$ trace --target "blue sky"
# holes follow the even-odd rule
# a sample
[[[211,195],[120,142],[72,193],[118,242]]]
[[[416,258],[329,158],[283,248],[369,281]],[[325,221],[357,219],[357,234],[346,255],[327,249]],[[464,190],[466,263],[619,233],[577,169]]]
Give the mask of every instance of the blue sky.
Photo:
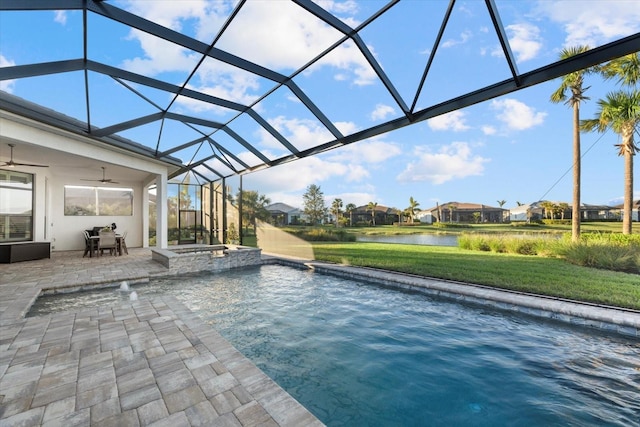
[[[320,185],[329,206],[335,197],[360,206],[372,201],[389,207],[406,208],[411,196],[424,208],[451,201],[497,205],[497,200],[506,200],[506,208],[543,199],[571,202],[572,183],[572,112],[566,104],[551,104],[548,98],[560,83],[556,80],[347,146],[244,176],[244,188],[257,190],[272,200],[300,207],[305,189],[312,184]],[[640,9],[636,0],[496,1],[520,72],[535,69],[557,59],[562,47],[584,44],[594,47],[640,31]],[[215,46],[288,76],[338,39],[338,33],[286,1],[250,1],[226,31]],[[507,78],[509,73],[483,1],[458,1],[424,87],[417,99],[418,109]],[[353,43],[346,43],[293,80],[345,136],[401,115],[399,110]],[[360,34],[407,104],[412,104],[447,1],[402,1]],[[181,84],[199,58],[178,47],[89,14],[88,50],[90,59]],[[46,11],[29,14],[18,12],[1,14],[0,67],[82,57],[82,13]],[[180,1],[110,2],[209,44],[233,7],[233,2]],[[610,133],[582,135],[583,160],[582,202],[592,204],[620,203],[623,189],[623,160],[614,149],[619,137]],[[300,150],[331,140],[331,133],[284,87],[255,105],[255,110]],[[84,77],[80,72],[1,82],[0,89],[84,120]],[[244,104],[252,104],[275,84],[208,58],[188,86]],[[93,102],[92,123],[103,127],[151,112],[155,109],[109,78],[91,73],[92,100],[110,96],[111,104]],[[317,1],[354,28],[386,3],[378,0],[356,1]],[[287,154],[280,144],[250,121],[242,118],[229,125],[270,159]],[[181,97],[172,106],[173,111],[224,122],[236,113]],[[616,86],[591,75],[586,82],[591,100],[582,105],[581,117],[593,117],[597,101]],[[156,123],[123,132],[123,136],[153,147],[159,141]],[[180,123],[166,125],[159,144],[162,150],[190,137]],[[251,165],[256,157],[223,134],[218,141]],[[146,97],[164,108],[169,101],[165,94],[139,88]],[[195,148],[176,153],[185,163],[196,155]],[[640,196],[636,181],[636,198]]]

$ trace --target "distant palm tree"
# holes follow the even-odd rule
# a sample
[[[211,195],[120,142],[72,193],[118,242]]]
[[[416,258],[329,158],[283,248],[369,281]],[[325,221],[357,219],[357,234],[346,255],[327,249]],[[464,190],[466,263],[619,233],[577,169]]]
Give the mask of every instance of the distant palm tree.
[[[561,219],[564,220],[565,218],[565,213],[569,208],[570,207],[568,203],[564,202],[562,202],[558,204],[558,211],[559,211],[561,215]]]
[[[355,204],[351,203],[350,203],[345,206],[345,210],[349,215],[349,223],[351,228],[353,226],[352,215],[353,211],[355,211],[357,207],[356,206]]]
[[[375,220],[375,216],[376,208],[378,204],[377,202],[369,202],[367,206],[367,210],[370,211],[371,211],[372,221],[372,225],[374,226],[376,225]]]
[[[634,143],[634,134],[637,130],[640,123],[640,91],[636,90],[629,92],[619,90],[608,94],[605,99],[598,101],[598,108],[594,119],[582,120],[582,129],[590,131],[604,132],[610,128],[621,137],[621,143],[616,145],[619,155],[624,157],[624,189],[623,222],[622,230],[623,234],[632,234],[633,177],[633,156],[639,151],[639,147]]]
[[[519,202],[521,201],[516,201],[517,206],[522,206],[525,204],[521,202]]]
[[[506,200],[498,200],[497,203],[498,203],[500,208],[502,209],[505,204],[506,204]],[[501,212],[500,221],[501,222],[503,222],[503,215]]]
[[[592,67],[574,72],[563,76],[560,87],[551,95],[551,102],[555,103],[564,102],[570,105],[573,109],[573,199],[572,222],[572,242],[578,242],[580,238],[580,232],[581,162],[580,133],[580,120],[579,107],[581,102],[590,99],[583,94],[589,88],[583,88],[584,75],[595,71],[597,69]],[[577,46],[563,49],[560,53],[560,59],[566,59],[585,52],[591,49],[587,46]],[[571,91],[571,96],[567,98],[566,91]]]
[[[416,212],[420,211],[421,210],[417,207],[421,204],[412,198],[414,197],[410,197],[409,201],[409,205],[406,209],[405,211],[410,219],[411,223],[413,223]]]
[[[342,211],[343,204],[342,199],[338,198],[336,198],[332,203],[331,209],[331,213],[335,216],[335,226],[338,227],[339,223],[340,216]]]
[[[544,208],[544,212],[546,217],[549,219],[553,219],[554,217],[554,211],[556,210],[556,206],[553,202],[547,201],[543,201],[543,202],[539,204]]]

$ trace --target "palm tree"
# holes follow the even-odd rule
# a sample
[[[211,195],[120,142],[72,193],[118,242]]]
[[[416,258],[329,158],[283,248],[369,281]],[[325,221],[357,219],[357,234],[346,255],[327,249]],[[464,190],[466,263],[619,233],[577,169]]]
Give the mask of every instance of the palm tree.
[[[561,219],[564,220],[565,218],[565,213],[569,208],[569,204],[565,202],[562,202],[558,204],[558,211],[559,211],[561,215]]]
[[[351,203],[350,203],[345,206],[345,211],[348,213],[349,217],[349,224],[351,228],[353,225],[352,218],[352,214],[356,209],[357,208],[355,204]]]
[[[418,207],[420,204],[412,197],[410,197],[409,202],[409,207],[407,207],[405,211],[410,219],[412,224],[414,221],[414,217],[416,212],[420,210]]]
[[[377,202],[369,202],[367,206],[367,210],[370,211],[371,211],[372,221],[372,225],[374,226],[376,225],[375,220],[375,215],[377,204],[378,206]]]
[[[335,224],[337,228],[339,224],[340,213],[341,215],[341,209],[343,205],[342,199],[338,198],[335,198],[332,204],[331,211],[331,212],[335,217]]]
[[[556,208],[556,205],[552,202],[548,201],[544,201],[539,205],[544,208],[544,213],[548,220],[549,219],[553,219],[554,217],[554,212]]]
[[[449,210],[450,214],[449,222],[452,223],[453,221],[453,213],[455,209],[455,205],[451,203],[447,206]]]
[[[497,203],[498,203],[500,208],[502,209],[504,205],[505,203],[506,205],[506,200],[498,200]],[[504,217],[503,213],[501,213],[500,222],[503,222]]]
[[[583,94],[589,88],[583,88],[583,79],[585,74],[594,72],[597,68],[588,68],[583,70],[577,71],[563,76],[560,87],[551,95],[551,102],[555,103],[564,102],[570,105],[573,109],[573,195],[572,218],[572,242],[578,242],[580,238],[580,232],[581,162],[580,133],[580,120],[579,107],[581,102],[590,99]],[[589,50],[589,46],[578,46],[563,49],[560,53],[560,59],[566,59]],[[571,96],[567,98],[567,91],[571,91]]]
[[[624,189],[623,222],[622,230],[623,234],[632,234],[633,177],[633,156],[640,150],[634,141],[634,135],[640,124],[640,91],[634,89],[629,92],[620,90],[607,94],[606,98],[598,101],[598,108],[594,119],[584,120],[580,123],[583,130],[590,131],[594,130],[601,132],[611,129],[621,137],[621,143],[615,145],[618,149],[618,155],[624,156]]]

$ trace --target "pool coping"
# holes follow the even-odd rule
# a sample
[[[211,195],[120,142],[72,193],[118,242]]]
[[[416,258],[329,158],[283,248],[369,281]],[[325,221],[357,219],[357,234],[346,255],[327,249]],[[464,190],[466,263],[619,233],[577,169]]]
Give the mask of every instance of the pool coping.
[[[329,274],[406,290],[415,291],[438,297],[510,311],[545,319],[549,319],[583,327],[591,328],[610,333],[614,333],[636,339],[640,338],[640,311],[628,309],[594,304],[497,288],[474,284],[458,282],[384,270],[313,261],[263,254],[264,263],[277,263],[316,271],[325,274]]]
[[[119,285],[119,281],[143,282],[156,277],[176,277],[155,263],[148,265],[149,250],[130,249],[131,255],[121,261],[132,265],[123,269],[117,257],[94,260],[85,259],[74,253],[58,255],[57,259],[49,259],[0,270],[0,413],[0,425],[100,425],[147,425],[172,427],[198,425],[269,426],[324,426],[322,422],[210,326],[175,298],[165,297],[129,301],[113,305],[65,311],[37,317],[25,317],[32,303],[43,292],[65,292]],[[85,274],[82,269],[83,264],[91,270],[105,269],[107,273]],[[16,274],[17,268],[28,269],[28,274]]]

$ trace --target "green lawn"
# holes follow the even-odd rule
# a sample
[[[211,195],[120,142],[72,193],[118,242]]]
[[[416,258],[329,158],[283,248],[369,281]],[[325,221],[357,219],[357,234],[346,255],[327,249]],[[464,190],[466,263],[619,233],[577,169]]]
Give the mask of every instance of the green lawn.
[[[469,251],[453,247],[368,243],[361,242],[351,243],[327,243],[313,242],[313,249],[317,260],[403,272],[424,276],[479,284],[520,291],[609,305],[631,308],[640,310],[640,275],[616,272],[572,265],[561,259],[509,254]]]
[[[415,225],[411,226],[407,225],[400,226],[394,225],[380,225],[373,227],[351,227],[341,228],[349,233],[359,235],[388,235],[411,234],[438,233],[451,233],[455,234],[462,233],[514,233],[518,234],[525,233],[571,233],[571,224],[540,224],[529,226],[525,226],[516,223],[508,224],[490,223],[492,224],[465,224],[465,227],[457,228],[442,228],[431,225]],[[622,231],[622,222],[585,222],[581,224],[581,232],[588,232],[619,233]],[[634,223],[634,234],[640,233],[640,224]]]

